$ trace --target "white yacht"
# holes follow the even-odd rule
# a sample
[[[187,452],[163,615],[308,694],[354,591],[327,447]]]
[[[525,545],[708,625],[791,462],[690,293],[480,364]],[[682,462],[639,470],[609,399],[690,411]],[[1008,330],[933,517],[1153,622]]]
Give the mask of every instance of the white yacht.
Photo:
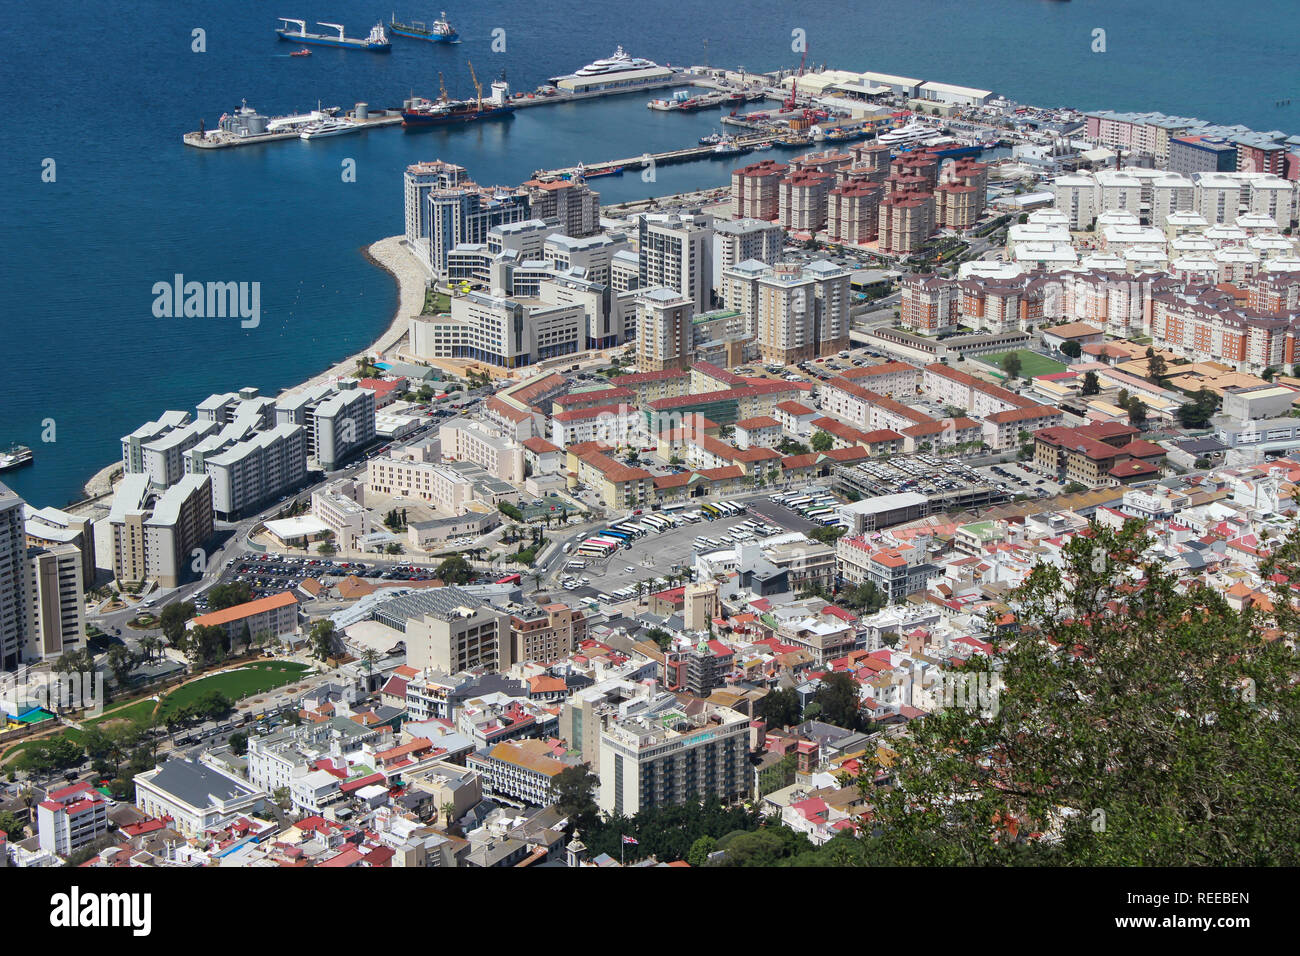
[[[632,57],[626,53],[622,47],[618,46],[615,53],[610,57],[599,59],[568,75],[578,77],[592,77],[603,76],[643,69],[656,68],[658,64],[648,59]],[[551,82],[554,83],[567,77],[561,76],[551,77]]]
[[[940,133],[937,128],[918,122],[914,121],[903,127],[878,135],[877,141],[885,145],[902,147],[916,145],[938,137]]]
[[[335,120],[328,120],[320,122],[313,123],[303,128],[300,134],[301,140],[309,140],[347,134],[358,131],[363,128],[361,124],[349,121]]]

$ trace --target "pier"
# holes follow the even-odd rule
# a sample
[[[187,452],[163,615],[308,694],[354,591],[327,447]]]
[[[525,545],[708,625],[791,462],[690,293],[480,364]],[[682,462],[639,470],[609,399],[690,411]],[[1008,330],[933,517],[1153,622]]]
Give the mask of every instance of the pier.
[[[631,158],[583,164],[583,169],[589,176],[593,173],[620,168],[640,169],[645,167],[651,161],[655,166],[668,165],[710,158],[738,159],[744,154],[765,143],[774,143],[777,137],[768,134],[735,139],[735,145],[740,148],[737,152],[717,153],[713,145],[697,146],[651,154],[647,153]],[[576,166],[536,172],[535,178],[557,178],[574,175],[577,170]]]
[[[719,85],[713,80],[691,74],[680,74],[672,77],[640,84],[634,87],[576,93],[560,90],[551,94],[527,93],[510,97],[508,105],[517,109],[559,104],[660,90],[676,86],[702,86],[715,88]],[[297,130],[240,136],[215,129],[203,132],[193,131],[183,134],[183,142],[187,145],[203,149],[219,149],[274,142],[299,138]],[[376,112],[365,119],[353,121],[366,128],[400,125],[402,121],[399,108],[391,108]]]
[[[202,149],[219,149],[273,142],[300,138],[300,130],[296,128],[288,131],[241,136],[218,129],[202,132],[194,131],[183,134],[183,144]],[[359,129],[355,132],[363,132],[371,128],[400,125],[402,118],[399,110],[387,110],[360,120],[351,120]]]

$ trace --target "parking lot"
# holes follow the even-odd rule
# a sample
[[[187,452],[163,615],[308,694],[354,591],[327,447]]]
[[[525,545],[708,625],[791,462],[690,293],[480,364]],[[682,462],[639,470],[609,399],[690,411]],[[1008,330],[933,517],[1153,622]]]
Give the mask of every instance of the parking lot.
[[[1028,467],[1027,463],[1010,462],[999,465],[984,466],[977,469],[993,482],[1006,488],[1012,494],[1026,494],[1041,498],[1054,496],[1061,493],[1063,485],[1053,478],[1045,476]]]
[[[811,526],[800,517],[787,512],[764,498],[739,503],[748,505],[754,510],[740,515],[685,523],[660,533],[650,533],[633,541],[630,548],[621,548],[607,559],[587,559],[586,569],[571,571],[560,570],[561,577],[571,575],[580,580],[585,577],[589,583],[567,592],[579,597],[596,597],[601,594],[613,596],[613,592],[653,578],[662,583],[668,574],[690,569],[694,562],[696,538],[707,537],[719,540],[742,524],[751,521],[766,522],[780,534],[797,524]],[[636,605],[636,598],[634,594],[629,600],[628,607]],[[767,521],[766,513],[773,512],[773,520]],[[732,542],[726,541],[724,547],[732,546]]]
[[[855,470],[860,478],[856,483],[872,495],[887,495],[906,492],[934,495],[992,483],[999,484],[1001,480],[994,480],[994,476],[982,474],[980,470],[969,467],[956,460],[938,458],[926,455],[892,457],[887,460],[870,460],[858,463]]]

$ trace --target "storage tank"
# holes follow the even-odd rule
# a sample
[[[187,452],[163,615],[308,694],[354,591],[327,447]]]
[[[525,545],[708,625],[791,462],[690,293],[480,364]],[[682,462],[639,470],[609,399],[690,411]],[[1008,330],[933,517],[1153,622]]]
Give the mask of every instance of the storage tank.
[[[355,107],[354,118],[359,121],[365,121],[368,117],[368,103],[364,102],[358,102]]]

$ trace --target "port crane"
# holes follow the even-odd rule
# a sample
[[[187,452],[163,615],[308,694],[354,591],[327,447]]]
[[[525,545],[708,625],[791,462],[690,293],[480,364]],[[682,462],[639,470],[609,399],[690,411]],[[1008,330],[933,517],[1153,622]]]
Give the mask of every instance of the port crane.
[[[803,75],[806,62],[807,49],[806,44],[802,54],[799,70],[795,77],[792,77],[792,83],[790,95],[782,104],[782,111],[785,112],[793,111],[796,106],[797,90],[797,78]]]
[[[482,92],[481,85],[477,78],[471,62],[467,60],[467,64],[470,72],[472,81],[476,91],[476,108],[482,112]]]

